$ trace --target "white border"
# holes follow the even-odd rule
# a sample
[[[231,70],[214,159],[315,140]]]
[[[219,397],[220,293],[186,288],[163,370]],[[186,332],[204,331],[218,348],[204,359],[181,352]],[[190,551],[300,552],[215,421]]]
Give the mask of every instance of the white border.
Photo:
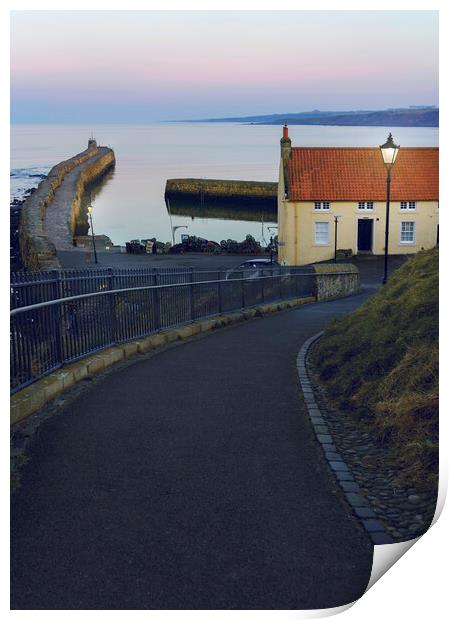
[[[447,509],[438,522],[389,572],[388,576],[380,580],[347,614],[347,618],[365,620],[384,618],[442,618],[447,610],[446,551],[449,547],[448,542],[449,519]],[[182,9],[207,10],[310,10],[440,10],[441,27],[446,29],[440,38],[442,63],[449,56],[447,8],[443,2],[379,0],[375,2],[347,2],[324,1],[266,0],[251,1],[215,0],[212,8],[210,2],[193,0],[186,2],[169,0],[148,2],[129,0],[125,3],[112,0],[80,0],[64,2],[64,10],[144,10],[153,9],[178,10]],[[3,5],[0,26],[3,30],[0,42],[2,49],[2,60],[3,94],[9,89],[8,61],[9,53],[9,21],[8,10],[61,10],[61,3],[54,0],[40,2],[11,0]],[[235,617],[252,615],[256,618],[293,617],[323,617],[329,614],[324,612],[272,611],[211,611],[153,611],[149,612],[133,612],[158,617],[171,618],[183,614],[183,618],[218,618],[230,612]],[[445,121],[447,89],[446,77],[448,73],[446,64],[442,72],[440,108],[444,111],[441,117],[440,136],[441,140],[440,165],[442,170],[449,170],[449,159],[447,155],[447,125]],[[442,444],[446,447],[441,452],[441,496],[446,495],[448,463],[448,421],[442,406],[441,433]],[[7,310],[8,273],[6,268],[8,264],[7,243],[3,243],[2,291],[5,301],[2,305],[4,324],[8,321]],[[8,543],[6,539],[3,552],[4,564],[2,599],[2,610],[8,611]],[[445,268],[448,264],[448,248],[444,241],[448,223],[447,210],[443,209],[441,216],[443,223],[443,242],[440,246],[443,279]],[[5,95],[0,102],[4,127],[3,136],[9,136],[9,99]],[[9,393],[8,376],[8,361],[4,354],[1,359],[4,394]],[[9,140],[2,140],[3,172],[9,167]],[[443,362],[448,342],[448,323],[441,323]],[[2,174],[2,191],[6,209],[6,198],[9,194],[9,178]],[[447,205],[447,175],[443,175],[441,182],[442,203]],[[2,528],[5,535],[9,528],[8,512],[4,510]],[[65,612],[73,615],[84,615],[109,614],[105,612],[84,611],[80,612]],[[441,387],[443,402],[448,403],[446,388],[447,381],[442,380]],[[9,421],[4,413],[4,438],[8,437]],[[2,453],[5,470],[9,465],[7,448]],[[61,612],[35,611],[44,618]],[[7,476],[3,476],[4,487],[4,497],[8,497]],[[128,616],[129,612],[112,612],[116,618]],[[29,612],[14,611],[14,617],[21,617]],[[7,332],[4,328],[4,350],[7,351]],[[443,285],[442,302],[446,297],[446,287]],[[379,44],[382,44],[382,33],[379,33]],[[394,40],[390,45],[394,55]],[[443,363],[442,369],[448,366]]]

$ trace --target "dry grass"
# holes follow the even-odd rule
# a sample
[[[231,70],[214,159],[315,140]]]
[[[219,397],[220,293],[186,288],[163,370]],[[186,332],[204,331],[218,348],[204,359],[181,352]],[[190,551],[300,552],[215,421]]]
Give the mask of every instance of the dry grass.
[[[403,482],[428,490],[437,483],[438,475],[438,249],[420,252],[393,275],[386,286],[355,312],[330,326],[315,349],[315,360],[320,376],[329,392],[343,408],[371,430],[380,443],[388,443],[395,449],[401,469]]]

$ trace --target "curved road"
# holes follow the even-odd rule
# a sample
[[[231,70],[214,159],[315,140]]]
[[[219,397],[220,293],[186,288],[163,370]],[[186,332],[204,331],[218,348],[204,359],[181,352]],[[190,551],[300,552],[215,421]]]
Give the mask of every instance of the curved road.
[[[296,356],[301,344],[333,318],[356,308],[367,296],[361,295],[337,301],[312,305],[230,327],[180,346],[175,346],[103,376],[69,400],[60,412],[43,422],[29,451],[30,461],[23,471],[22,485],[12,498],[12,609],[303,609],[333,607],[352,602],[363,594],[371,574],[373,546],[343,500],[316,443],[302,401],[296,371]]]

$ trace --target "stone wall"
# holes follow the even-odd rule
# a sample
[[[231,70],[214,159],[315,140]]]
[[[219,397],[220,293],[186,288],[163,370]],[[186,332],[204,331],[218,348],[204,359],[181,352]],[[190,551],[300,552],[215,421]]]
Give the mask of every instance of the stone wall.
[[[92,159],[92,166],[85,167],[72,203],[69,207],[76,209],[78,192],[81,188],[83,183],[91,182],[106,171],[115,161],[113,149],[98,147],[94,141],[89,148],[73,157],[54,166],[44,180],[40,183],[38,187],[26,200],[23,204],[19,232],[21,257],[25,267],[30,270],[60,269],[60,265],[56,255],[55,245],[48,239],[45,229],[46,210],[55,198],[55,194],[67,174],[73,171],[79,166]],[[89,168],[93,168],[90,175]]]
[[[82,215],[81,210],[81,203],[82,195],[88,185],[93,183],[105,174],[105,172],[115,164],[115,158],[113,150],[100,147],[99,149],[101,157],[95,158],[89,166],[81,170],[76,183],[75,194],[72,203],[69,215],[69,226],[72,238],[75,234],[76,223]]]
[[[360,274],[356,266],[350,263],[338,264],[328,263],[312,265],[315,274],[315,294],[318,301],[324,301],[347,296],[359,292],[360,288]]]
[[[165,192],[166,196],[170,197],[170,195],[203,196],[204,198],[239,199],[252,198],[276,200],[277,196],[277,182],[261,182],[251,181],[208,179],[187,179],[168,179],[166,183],[166,188]]]

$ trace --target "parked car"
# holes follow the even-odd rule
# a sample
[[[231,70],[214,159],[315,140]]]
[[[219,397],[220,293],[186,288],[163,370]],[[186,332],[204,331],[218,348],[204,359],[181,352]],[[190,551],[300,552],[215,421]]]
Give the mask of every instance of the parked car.
[[[228,271],[226,275],[226,279],[240,278],[243,272],[245,278],[257,278],[266,275],[271,275],[274,268],[278,274],[279,273],[278,269],[280,265],[278,262],[269,258],[262,258],[258,259],[253,259],[245,261],[238,266]]]

